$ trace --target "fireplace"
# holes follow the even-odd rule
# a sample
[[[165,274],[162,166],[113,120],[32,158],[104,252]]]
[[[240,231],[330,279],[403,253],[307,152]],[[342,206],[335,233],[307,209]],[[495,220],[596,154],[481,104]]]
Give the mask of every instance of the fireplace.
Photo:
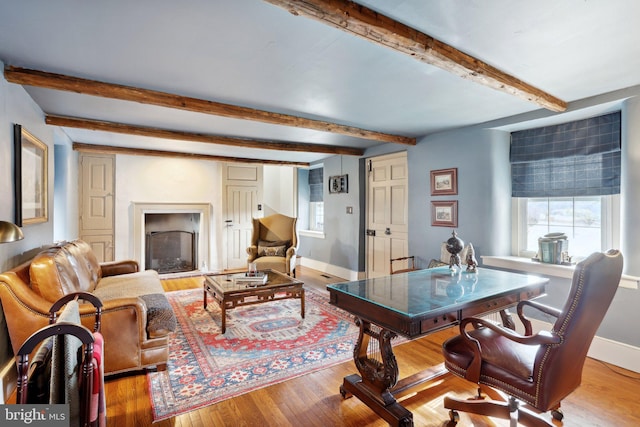
[[[196,233],[188,231],[174,230],[172,231],[156,231],[146,233],[146,260],[145,265],[161,274],[166,273],[175,273],[195,270],[197,257],[196,250]]]
[[[134,258],[140,263],[141,269],[153,269],[161,273],[176,273],[197,270],[200,266],[209,265],[211,204],[163,203],[133,203],[133,224]]]

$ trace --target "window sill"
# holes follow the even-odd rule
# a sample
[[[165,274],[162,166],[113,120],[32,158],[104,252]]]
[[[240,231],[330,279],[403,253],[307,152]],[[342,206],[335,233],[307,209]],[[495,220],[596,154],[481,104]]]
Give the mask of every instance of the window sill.
[[[324,232],[307,230],[298,230],[298,234],[301,236],[311,237],[316,238],[323,239],[326,237],[325,236]]]
[[[484,266],[508,269],[540,274],[547,276],[572,279],[575,266],[568,266],[551,264],[536,262],[530,259],[512,256],[481,256]],[[619,286],[625,288],[638,290],[640,278],[623,274]]]

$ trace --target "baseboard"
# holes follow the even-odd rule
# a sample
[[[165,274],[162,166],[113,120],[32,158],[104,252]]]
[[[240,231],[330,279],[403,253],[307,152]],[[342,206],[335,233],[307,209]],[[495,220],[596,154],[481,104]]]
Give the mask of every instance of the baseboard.
[[[15,389],[17,384],[17,371],[15,361],[16,360],[12,358],[0,371],[0,404],[5,404],[8,398]]]
[[[593,340],[588,353],[588,357],[608,363],[635,372],[640,373],[640,348],[623,343],[596,336]],[[546,330],[550,330],[552,325],[548,323],[532,319],[533,331]]]
[[[305,257],[300,257],[300,266],[307,267],[322,272],[346,279],[350,281],[356,280],[360,279],[357,271],[353,271],[345,268],[333,265],[323,262],[315,260]]]

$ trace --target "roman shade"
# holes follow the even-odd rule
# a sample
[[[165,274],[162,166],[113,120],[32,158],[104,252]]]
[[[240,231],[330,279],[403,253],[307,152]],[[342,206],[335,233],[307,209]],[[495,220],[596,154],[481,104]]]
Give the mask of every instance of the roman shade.
[[[323,168],[315,168],[310,170],[309,171],[309,178],[310,198],[310,202],[323,202]]]
[[[569,197],[620,194],[621,134],[621,111],[612,113],[578,121],[526,130],[511,133],[511,151],[510,155],[512,184],[512,197]]]

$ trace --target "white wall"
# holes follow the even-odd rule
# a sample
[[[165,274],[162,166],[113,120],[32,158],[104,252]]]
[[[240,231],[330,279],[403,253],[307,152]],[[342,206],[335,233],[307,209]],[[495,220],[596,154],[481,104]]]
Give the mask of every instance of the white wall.
[[[221,246],[222,240],[215,237],[222,235],[221,163],[211,161],[138,156],[116,155],[116,166],[115,237],[115,259],[129,259],[134,257],[133,224],[133,203],[210,203],[212,207],[212,215],[210,227],[211,233],[208,265],[213,269],[222,268],[223,264],[221,257],[223,252]]]
[[[287,166],[283,166],[263,165],[263,191],[264,217],[276,213],[294,217],[296,216],[297,197],[297,175],[295,167]]]

